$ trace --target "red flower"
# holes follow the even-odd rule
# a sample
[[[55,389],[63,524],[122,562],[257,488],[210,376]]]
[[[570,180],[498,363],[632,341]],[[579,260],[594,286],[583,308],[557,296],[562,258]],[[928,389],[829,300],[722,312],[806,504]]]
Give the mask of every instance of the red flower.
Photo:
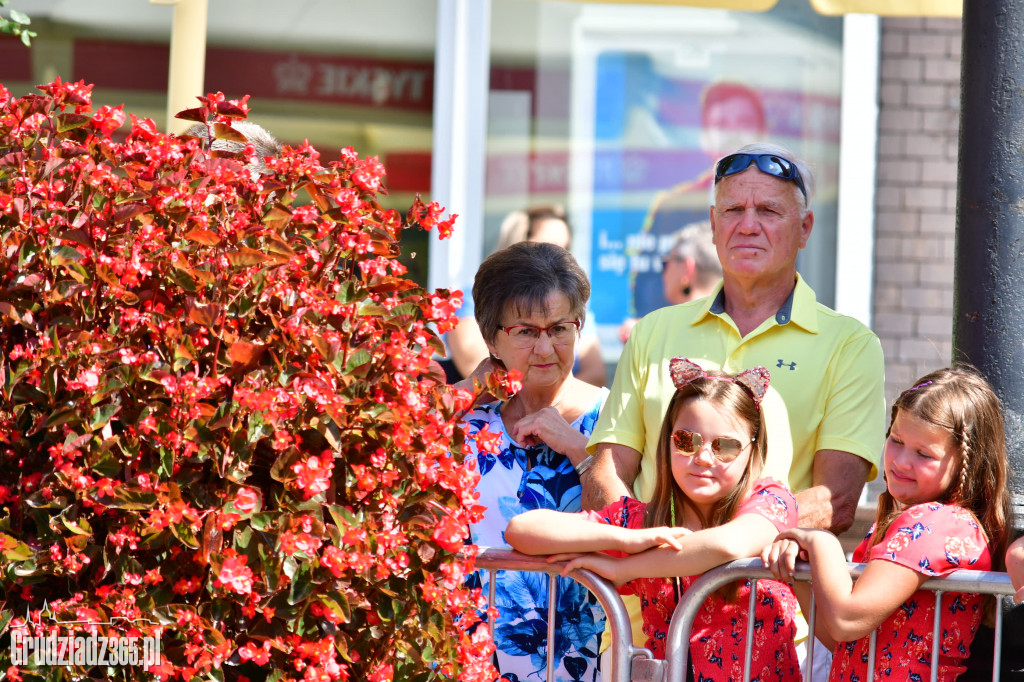
[[[251,488],[240,488],[236,494],[233,505],[238,511],[245,514],[256,513],[261,507],[261,497],[258,490]]]
[[[123,111],[123,104],[113,108],[108,105],[102,105],[93,117],[93,124],[101,135],[108,137],[125,122],[125,115]]]
[[[216,581],[218,585],[225,587],[236,593],[246,595],[252,591],[254,578],[252,570],[246,566],[246,556],[233,556],[225,560],[222,565]]]

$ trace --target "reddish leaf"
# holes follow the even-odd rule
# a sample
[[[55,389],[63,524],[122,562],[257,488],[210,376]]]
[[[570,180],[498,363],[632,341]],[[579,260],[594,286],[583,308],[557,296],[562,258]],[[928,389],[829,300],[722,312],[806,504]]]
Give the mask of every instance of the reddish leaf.
[[[198,324],[208,328],[213,328],[218,325],[221,312],[220,306],[213,304],[205,304],[197,302],[190,309],[188,314],[190,319]]]
[[[195,228],[185,234],[185,238],[195,242],[209,246],[218,246],[223,240],[219,235],[209,230]]]

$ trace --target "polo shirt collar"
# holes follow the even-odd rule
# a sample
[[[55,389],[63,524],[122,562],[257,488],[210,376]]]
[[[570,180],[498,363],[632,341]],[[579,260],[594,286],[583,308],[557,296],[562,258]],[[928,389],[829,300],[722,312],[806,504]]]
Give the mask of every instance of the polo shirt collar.
[[[775,318],[777,324],[781,326],[792,322],[811,333],[818,333],[818,327],[816,309],[816,296],[798,272],[795,286],[787,299],[776,313]],[[715,291],[706,298],[704,309],[696,318],[693,324],[697,324],[709,314],[721,315],[725,313],[725,297],[723,283],[720,282]]]

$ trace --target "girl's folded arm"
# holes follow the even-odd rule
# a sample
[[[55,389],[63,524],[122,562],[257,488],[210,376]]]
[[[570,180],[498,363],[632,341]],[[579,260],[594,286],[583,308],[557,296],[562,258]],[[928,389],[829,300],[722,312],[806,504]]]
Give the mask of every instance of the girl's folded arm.
[[[644,577],[662,577],[698,575],[733,560],[757,556],[765,544],[769,543],[776,537],[778,530],[772,522],[757,514],[743,514],[722,525],[700,530],[677,539],[682,549],[676,549],[659,547],[621,560],[630,579]]]
[[[518,551],[530,555],[542,555],[571,552],[586,552],[617,549],[622,532],[628,529],[592,521],[579,514],[543,509],[536,509],[519,514],[511,519],[505,531],[505,541]]]
[[[857,640],[870,634],[927,580],[926,576],[900,564],[880,559],[870,560],[857,582],[852,580],[839,540],[830,534],[818,533],[808,553],[814,580],[812,586],[817,608],[817,622],[836,642]]]

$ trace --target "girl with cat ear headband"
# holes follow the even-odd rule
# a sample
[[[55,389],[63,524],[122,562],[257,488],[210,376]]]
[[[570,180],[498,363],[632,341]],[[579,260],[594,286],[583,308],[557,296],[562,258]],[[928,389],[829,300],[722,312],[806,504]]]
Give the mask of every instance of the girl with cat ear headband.
[[[706,370],[686,358],[674,358],[668,366],[676,389],[663,422],[657,451],[657,481],[653,498],[648,502],[625,498],[599,511],[567,514],[536,509],[512,518],[504,537],[515,549],[528,554],[550,554],[549,561],[566,561],[563,576],[577,568],[590,569],[615,583],[623,593],[640,595],[647,645],[658,658],[664,658],[667,629],[677,601],[701,573],[735,559],[758,556],[764,541],[797,524],[796,500],[783,483],[760,477],[766,452],[766,438],[760,407],[771,379],[767,369],[758,367],[735,374]],[[746,640],[749,585],[734,584],[709,597],[695,620],[690,647],[694,678],[741,679]],[[794,645],[796,600],[788,585],[761,579],[757,584],[752,671],[763,680],[799,680],[800,672]]]

